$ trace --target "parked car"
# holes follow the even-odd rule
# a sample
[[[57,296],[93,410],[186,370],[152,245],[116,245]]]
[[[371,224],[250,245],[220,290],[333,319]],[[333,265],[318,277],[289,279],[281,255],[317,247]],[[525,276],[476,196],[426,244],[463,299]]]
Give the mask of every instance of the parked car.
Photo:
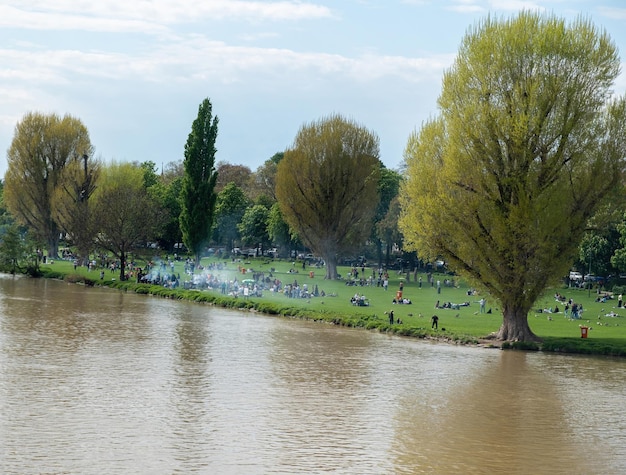
[[[583,279],[583,275],[579,272],[571,271],[569,274],[569,279],[572,281],[582,281]]]

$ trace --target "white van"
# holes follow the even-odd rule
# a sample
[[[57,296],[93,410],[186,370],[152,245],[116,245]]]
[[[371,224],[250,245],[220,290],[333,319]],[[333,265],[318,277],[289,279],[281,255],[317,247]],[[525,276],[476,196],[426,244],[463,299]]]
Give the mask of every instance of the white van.
[[[581,273],[573,271],[572,270],[569,274],[569,279],[573,281],[581,281],[583,280],[583,276]]]

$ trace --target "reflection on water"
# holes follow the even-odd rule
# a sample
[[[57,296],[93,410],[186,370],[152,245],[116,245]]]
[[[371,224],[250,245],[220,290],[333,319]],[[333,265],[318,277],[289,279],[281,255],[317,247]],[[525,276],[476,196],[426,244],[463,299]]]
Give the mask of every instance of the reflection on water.
[[[0,277],[0,472],[11,474],[107,474],[202,473],[213,474],[320,473],[364,474],[467,473],[626,473],[626,420],[621,414],[626,368],[624,360],[508,352],[431,344],[361,331],[257,315],[42,280],[17,279]]]

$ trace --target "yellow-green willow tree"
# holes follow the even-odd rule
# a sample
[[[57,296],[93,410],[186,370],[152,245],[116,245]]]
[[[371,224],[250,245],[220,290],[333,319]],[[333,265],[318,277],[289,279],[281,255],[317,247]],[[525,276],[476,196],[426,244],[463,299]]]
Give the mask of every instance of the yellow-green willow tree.
[[[84,155],[80,161],[72,161],[66,165],[60,175],[58,184],[52,195],[52,215],[54,219],[66,234],[66,238],[75,248],[84,265],[88,265],[89,255],[93,249],[96,230],[94,220],[94,201],[92,196],[97,186],[101,165],[99,161]]]
[[[62,228],[54,217],[53,208],[53,197],[59,186],[64,169],[71,163],[83,160],[84,155],[91,156],[93,152],[87,129],[80,120],[69,115],[61,117],[55,114],[45,115],[40,113],[32,112],[26,114],[16,126],[12,142],[7,154],[8,167],[5,177],[5,200],[7,207],[20,223],[29,227],[38,239],[46,243],[49,257],[57,256],[59,237]]]
[[[379,157],[379,141],[377,136],[363,127],[338,115],[334,115],[300,127],[291,150],[287,150],[278,165],[276,179],[276,196],[284,219],[298,235],[304,244],[326,261],[326,279],[335,279],[337,275],[337,256],[345,251],[351,251],[353,247],[361,244],[371,235],[372,221],[379,199],[377,191],[380,164]]]
[[[501,305],[503,320],[497,339],[522,341],[539,340],[529,328],[527,314],[546,288],[564,275],[574,259],[588,219],[623,181],[626,152],[626,104],[624,98],[612,98],[612,86],[621,66],[617,51],[609,36],[583,18],[569,24],[553,16],[524,12],[507,20],[485,19],[467,33],[452,67],[445,73],[439,103],[440,113],[410,137],[405,152],[407,176],[401,194],[403,212],[400,222],[407,245],[426,257],[442,256],[450,267],[489,293]]]
[[[151,199],[144,185],[144,170],[138,164],[112,162],[101,168],[99,183],[93,195],[94,204],[92,214],[96,231],[95,246],[113,254],[120,261],[120,280],[126,280],[126,266],[128,257],[131,252],[153,239],[159,220],[160,211],[156,202]]]

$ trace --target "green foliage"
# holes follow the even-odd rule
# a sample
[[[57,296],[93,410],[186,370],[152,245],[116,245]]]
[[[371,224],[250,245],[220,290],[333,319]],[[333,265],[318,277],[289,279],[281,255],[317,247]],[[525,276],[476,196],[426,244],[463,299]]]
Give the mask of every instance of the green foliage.
[[[147,189],[157,184],[159,180],[156,167],[156,163],[152,161],[145,161],[139,165],[143,172],[143,186]]]
[[[607,36],[582,19],[569,25],[553,16],[525,11],[506,21],[489,17],[467,33],[452,68],[445,73],[439,103],[441,114],[425,124],[419,132],[411,136],[406,149],[407,177],[401,191],[402,214],[400,224],[407,246],[427,258],[442,257],[449,266],[499,301],[505,313],[499,337],[504,340],[532,340],[536,338],[528,327],[527,314],[540,295],[566,273],[576,257],[579,243],[590,219],[623,181],[623,159],[626,146],[626,100],[608,100],[620,65],[615,46]]]
[[[205,99],[199,107],[198,116],[194,121],[185,147],[184,172],[181,195],[180,225],[183,241],[189,250],[195,255],[197,264],[200,260],[202,249],[209,239],[214,221],[214,215],[216,199],[215,189],[217,178],[217,174],[214,167],[216,150],[215,145],[218,129],[218,117],[212,118],[212,106],[209,99]]]
[[[540,347],[544,351],[566,353],[587,354],[591,354],[611,356],[626,356],[626,350],[622,345],[617,345],[615,341],[607,339],[598,340],[589,338],[585,339],[581,338],[546,338]]]
[[[269,237],[271,241],[282,247],[292,248],[299,244],[299,240],[298,237],[293,235],[289,226],[284,220],[278,203],[276,203],[270,208],[267,223],[267,229]]]
[[[0,244],[0,270],[14,274],[20,272],[20,268],[27,255],[27,250],[17,225],[14,224],[7,228],[1,237]]]
[[[617,230],[620,236],[619,241],[621,248],[615,250],[614,254],[611,258],[611,264],[615,267],[622,272],[626,272],[626,215],[625,215],[622,222],[617,225]]]
[[[53,204],[53,196],[61,185],[67,185],[67,181],[61,179],[64,168],[70,164],[81,160],[84,155],[90,156],[93,152],[89,137],[88,131],[79,119],[66,115],[62,118],[55,114],[46,115],[39,113],[30,112],[16,125],[14,137],[7,154],[8,169],[5,175],[5,183],[4,196],[6,205],[12,214],[20,223],[29,227],[36,237],[47,244],[49,255],[55,257],[58,251],[59,235],[62,228],[54,217]]]
[[[239,224],[237,225],[242,241],[245,245],[256,245],[260,244],[264,249],[269,242],[268,226],[269,210],[265,207],[261,205],[254,205],[246,209]]]
[[[256,170],[254,178],[254,183],[257,190],[258,194],[270,197],[273,202],[277,201],[275,190],[277,169],[278,165],[285,155],[281,152],[275,154]]]
[[[609,263],[611,252],[609,245],[609,241],[603,236],[595,233],[585,233],[579,247],[579,260],[586,264],[585,268],[591,268],[591,272],[604,277],[607,273],[607,264]]]
[[[93,249],[94,238],[98,231],[93,212],[94,204],[93,196],[100,176],[101,164],[98,160],[90,159],[89,155],[84,155],[81,161],[73,161],[67,164],[60,175],[60,181],[52,196],[53,208],[53,217],[66,234],[67,240],[75,248],[77,255],[86,260]]]
[[[378,136],[363,127],[338,115],[333,116],[302,126],[297,135],[292,148],[286,151],[278,166],[276,178],[276,194],[284,219],[298,235],[304,244],[326,260],[326,278],[337,279],[336,269],[337,255],[363,243],[371,233],[373,218],[379,201],[378,192],[380,169]]]
[[[93,211],[95,220],[98,224],[98,233],[96,239],[96,243],[99,247],[112,253],[121,261],[120,280],[124,280],[127,254],[137,247],[142,247],[153,237],[155,228],[158,222],[159,207],[150,199],[148,193],[144,186],[144,174],[142,168],[129,163],[112,163],[102,169],[102,177],[100,185],[94,194],[95,206]]]
[[[227,184],[224,188],[218,195],[215,210],[216,219],[215,236],[217,242],[231,245],[235,240],[239,238],[239,234],[237,226],[240,222],[250,202],[241,188],[232,182]]]

